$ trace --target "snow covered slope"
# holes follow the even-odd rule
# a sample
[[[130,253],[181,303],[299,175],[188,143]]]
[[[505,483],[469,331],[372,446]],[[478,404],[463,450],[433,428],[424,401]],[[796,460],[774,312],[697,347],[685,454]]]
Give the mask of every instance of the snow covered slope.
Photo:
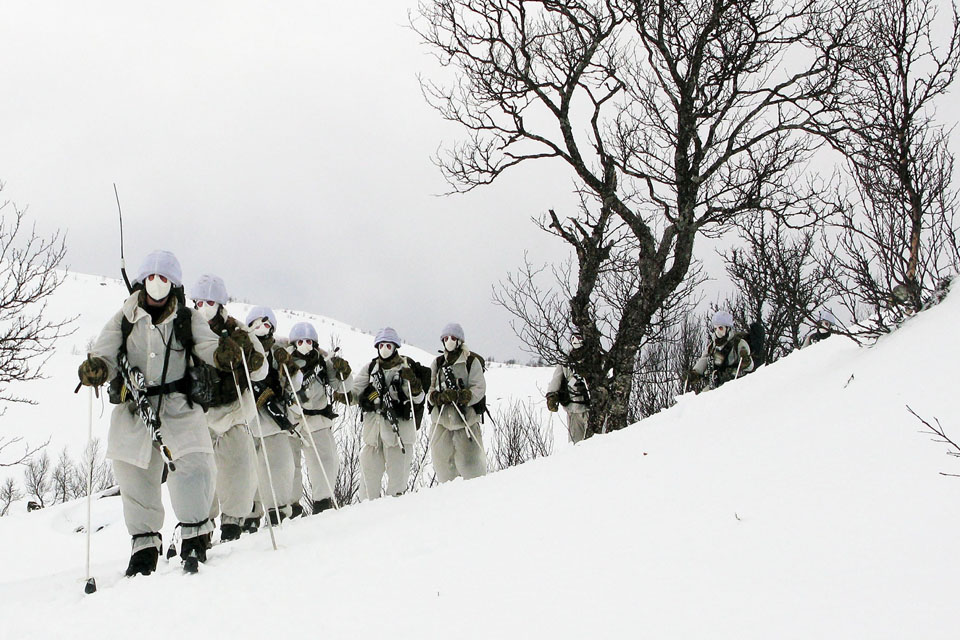
[[[955,638],[960,558],[954,542],[960,521],[960,481],[938,472],[960,473],[960,463],[923,435],[904,405],[960,435],[952,371],[960,353],[955,328],[960,320],[960,295],[955,294],[868,350],[836,337],[711,393],[684,397],[677,406],[624,431],[597,438],[508,471],[287,523],[278,534],[281,550],[272,552],[267,531],[215,548],[197,576],[184,576],[176,563],[164,564],[156,576],[122,579],[129,546],[116,498],[96,502],[93,573],[101,589],[92,596],[83,595],[83,535],[73,531],[85,518],[82,502],[0,519],[0,638],[62,638],[276,637],[383,638]]]
[[[102,277],[71,273],[50,300],[49,315],[50,319],[76,318],[74,333],[61,339],[46,366],[47,379],[11,387],[9,392],[38,401],[37,405],[10,405],[0,421],[0,433],[7,437],[21,436],[30,444],[42,444],[48,437],[52,440],[48,450],[54,461],[61,448],[67,447],[74,458],[79,458],[86,443],[88,412],[87,389],[76,395],[72,393],[77,383],[77,367],[105,324],[120,307],[127,294],[122,281]],[[310,321],[317,329],[322,347],[340,346],[346,358],[357,368],[374,356],[373,336],[346,324],[315,314],[277,309],[278,335],[284,336],[295,322]],[[545,388],[550,375],[549,370],[490,363],[488,396],[494,408],[500,403],[518,399],[534,398],[542,404],[543,394],[538,388]],[[112,406],[105,399],[96,401],[94,435],[106,439]],[[437,354],[433,352],[407,345],[400,352],[427,364]],[[244,321],[251,304],[230,303],[227,311]],[[424,322],[436,324],[438,332],[446,320],[425,318]],[[470,323],[464,318],[466,330],[469,338]],[[404,327],[395,327],[403,339]],[[558,431],[557,443],[566,436]],[[483,355],[483,345],[474,346]],[[19,469],[13,473],[19,478]]]

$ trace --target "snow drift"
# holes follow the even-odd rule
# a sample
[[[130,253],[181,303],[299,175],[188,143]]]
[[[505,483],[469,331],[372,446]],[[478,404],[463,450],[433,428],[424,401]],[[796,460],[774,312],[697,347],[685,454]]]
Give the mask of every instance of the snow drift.
[[[312,636],[418,638],[955,638],[958,633],[948,615],[957,602],[960,561],[951,540],[959,525],[960,481],[939,472],[960,473],[960,463],[922,433],[906,405],[960,437],[951,366],[960,354],[954,330],[960,317],[960,295],[954,295],[867,350],[837,336],[710,393],[682,397],[676,406],[626,430],[594,439],[507,471],[286,523],[278,534],[281,550],[272,552],[267,531],[213,549],[197,576],[184,576],[175,560],[150,577],[122,578],[129,547],[116,497],[96,501],[93,572],[101,589],[92,596],[83,595],[84,503],[78,502],[0,520],[0,635],[4,638],[156,638],[184,635],[219,637],[306,633]],[[543,370],[529,370],[527,388],[542,384]],[[62,402],[66,390],[43,401]]]

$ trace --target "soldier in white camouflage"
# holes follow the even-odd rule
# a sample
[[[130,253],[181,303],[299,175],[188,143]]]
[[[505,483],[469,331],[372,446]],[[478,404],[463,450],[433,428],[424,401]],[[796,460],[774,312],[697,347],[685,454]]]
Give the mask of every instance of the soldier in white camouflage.
[[[355,382],[359,405],[363,413],[362,447],[360,455],[362,479],[367,500],[381,497],[383,475],[387,476],[386,494],[397,497],[406,491],[412,464],[417,429],[416,422],[417,405],[424,403],[425,391],[417,370],[420,364],[399,354],[400,340],[394,328],[386,327],[378,332],[373,343],[378,355],[356,373]],[[381,389],[387,396],[381,395]]]
[[[354,387],[349,362],[336,355],[331,355],[319,348],[319,339],[315,327],[307,322],[299,322],[292,327],[289,334],[289,344],[285,349],[290,353],[292,365],[297,369],[297,375],[291,375],[299,401],[290,405],[288,412],[289,419],[296,424],[302,437],[296,439],[299,449],[306,458],[307,470],[311,488],[311,509],[313,514],[318,514],[334,506],[333,488],[335,488],[340,465],[339,455],[332,428],[336,417],[333,406],[333,394],[345,395]],[[294,486],[295,493],[301,491],[301,487]]]
[[[813,330],[804,337],[801,345],[801,349],[809,346],[830,337],[833,333],[833,329],[838,323],[836,318],[829,310],[821,309],[815,315],[815,325]]]
[[[734,320],[729,312],[721,310],[716,312],[713,317],[713,329],[706,350],[688,375],[689,384],[695,388],[700,386],[710,389],[716,388],[753,370],[754,366],[749,343],[744,335],[734,332]]]
[[[251,345],[242,345],[230,336],[217,337],[204,317],[185,305],[180,265],[174,254],[162,250],[149,254],[141,266],[132,291],[122,307],[106,324],[78,372],[82,384],[97,388],[114,377],[116,392],[110,395],[118,404],[112,413],[106,456],[112,461],[123,504],[124,520],[132,539],[132,552],[126,575],[148,575],[155,571],[162,542],[160,532],[165,517],[160,488],[165,467],[169,470],[167,484],[174,512],[180,521],[181,551],[185,571],[197,572],[199,562],[205,561],[210,532],[214,529],[208,515],[215,494],[216,472],[213,449],[202,407],[193,399],[198,390],[188,372],[207,364],[228,371],[234,370]],[[155,435],[145,422],[145,414],[152,423],[157,415],[160,424]],[[133,406],[132,399],[138,391],[148,405]],[[127,362],[128,378],[115,377]]]
[[[583,345],[582,338],[579,334],[575,333],[570,337],[570,349],[568,353],[568,364],[558,364],[547,387],[546,400],[548,410],[556,413],[561,405],[564,409],[567,415],[568,436],[571,442],[576,443],[582,441],[586,436],[589,412],[590,397],[587,385],[582,376],[578,374],[572,366],[582,358]]]
[[[214,400],[207,408],[206,417],[212,441],[217,468],[216,496],[211,507],[210,519],[220,516],[220,538],[222,542],[239,539],[244,518],[251,512],[257,488],[257,460],[254,442],[248,426],[255,421],[256,403],[242,367],[238,372],[221,372]],[[254,338],[245,324],[228,315],[225,306],[228,296],[224,281],[216,275],[204,274],[190,290],[190,296],[194,301],[194,307],[217,335],[229,335],[254,347],[247,364],[253,381],[264,380],[268,371],[262,345]]]
[[[431,454],[434,468],[438,481],[447,482],[459,476],[469,479],[485,475],[487,470],[481,425],[486,392],[486,385],[483,359],[477,354],[471,352],[465,344],[463,328],[458,324],[452,323],[445,326],[440,335],[444,353],[431,363],[431,383],[428,396],[434,428],[431,438]]]

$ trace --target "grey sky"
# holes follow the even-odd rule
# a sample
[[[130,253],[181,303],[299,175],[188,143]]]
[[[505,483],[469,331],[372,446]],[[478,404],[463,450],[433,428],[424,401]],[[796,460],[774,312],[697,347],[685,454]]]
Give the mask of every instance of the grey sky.
[[[526,168],[504,177],[498,184],[464,196],[434,197],[448,188],[430,158],[440,145],[462,134],[425,104],[415,75],[437,72],[437,64],[406,25],[411,1],[307,2],[7,2],[0,26],[0,59],[4,60],[0,106],[0,179],[7,184],[2,196],[28,208],[42,231],[69,230],[69,266],[77,271],[117,276],[120,245],[111,183],[117,182],[125,217],[126,254],[130,271],[151,248],[169,248],[180,257],[188,287],[203,271],[221,274],[234,297],[282,308],[297,308],[333,317],[370,331],[391,323],[404,339],[428,348],[438,345],[439,330],[449,320],[462,323],[472,348],[497,358],[524,357],[508,326],[508,314],[491,303],[491,286],[522,261],[525,249],[538,261],[562,259],[565,247],[534,228],[529,219],[550,207],[573,208],[570,178],[558,165]]]

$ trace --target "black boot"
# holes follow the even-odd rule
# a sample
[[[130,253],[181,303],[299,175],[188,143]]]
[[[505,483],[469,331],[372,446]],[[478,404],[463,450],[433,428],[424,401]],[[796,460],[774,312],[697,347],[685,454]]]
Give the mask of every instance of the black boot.
[[[304,511],[302,505],[298,502],[296,502],[291,505],[292,513],[290,517],[291,519],[299,517],[303,515]]]
[[[182,540],[181,545],[181,551],[180,555],[182,560],[184,571],[187,573],[198,573],[198,564],[201,562],[206,562],[207,541],[208,535],[202,535]]]
[[[256,533],[259,528],[261,520],[259,517],[252,517],[244,519],[241,529],[243,532],[250,533]]]
[[[131,577],[135,575],[140,574],[145,576],[149,575],[156,570],[159,554],[159,550],[155,547],[150,547],[140,550],[131,555],[129,563],[125,573],[126,577]]]
[[[267,514],[269,518],[272,525],[278,525],[282,520],[286,519],[285,507],[280,507],[279,510],[275,509],[269,509]],[[279,512],[279,519],[278,516],[278,510]]]
[[[314,501],[312,505],[313,514],[318,514],[328,509],[333,508],[334,504],[332,498],[326,498],[319,501]]]
[[[225,542],[236,540],[240,538],[242,529],[240,525],[236,524],[221,524],[220,530],[221,534],[220,541]]]

